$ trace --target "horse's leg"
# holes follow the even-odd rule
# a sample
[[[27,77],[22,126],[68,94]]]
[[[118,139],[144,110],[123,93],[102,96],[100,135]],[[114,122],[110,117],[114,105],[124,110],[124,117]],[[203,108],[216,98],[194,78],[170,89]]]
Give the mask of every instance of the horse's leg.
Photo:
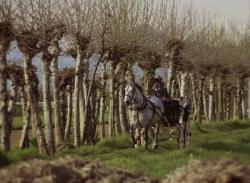
[[[188,134],[187,129],[187,121],[184,121],[183,127],[184,125],[183,132],[183,143],[184,149],[186,147]]]
[[[148,149],[148,129],[150,128],[146,127],[145,130],[145,149]]]
[[[148,127],[145,127],[141,129],[141,142],[143,147],[145,147],[145,149],[148,149]]]
[[[141,145],[144,147],[145,147],[145,128],[142,128],[140,132]]]
[[[131,140],[131,141],[133,145],[134,148],[136,144],[135,135],[135,128],[131,126],[130,130]]]
[[[154,137],[152,147],[152,149],[157,149],[158,147],[158,138],[159,128],[159,124],[156,124],[154,130]]]
[[[135,128],[135,148],[138,148],[141,144],[141,137],[140,132],[141,134],[140,129],[141,128]]]
[[[178,135],[177,136],[178,148],[181,149],[183,148],[183,124],[181,124],[177,126]]]

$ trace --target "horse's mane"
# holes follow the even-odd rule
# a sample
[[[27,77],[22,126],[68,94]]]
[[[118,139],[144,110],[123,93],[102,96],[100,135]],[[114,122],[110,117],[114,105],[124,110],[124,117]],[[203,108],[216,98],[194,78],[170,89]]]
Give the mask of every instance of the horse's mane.
[[[143,89],[140,85],[135,82],[134,83],[137,88],[138,88],[141,93],[143,93]]]

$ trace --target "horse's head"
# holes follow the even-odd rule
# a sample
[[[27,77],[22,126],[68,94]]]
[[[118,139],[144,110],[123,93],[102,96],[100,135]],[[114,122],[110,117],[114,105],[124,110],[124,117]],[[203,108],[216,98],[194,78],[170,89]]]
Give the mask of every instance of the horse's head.
[[[129,106],[135,103],[136,97],[137,97],[137,93],[138,91],[136,86],[135,83],[131,82],[129,82],[126,87],[125,90],[125,96],[124,101],[127,106]]]

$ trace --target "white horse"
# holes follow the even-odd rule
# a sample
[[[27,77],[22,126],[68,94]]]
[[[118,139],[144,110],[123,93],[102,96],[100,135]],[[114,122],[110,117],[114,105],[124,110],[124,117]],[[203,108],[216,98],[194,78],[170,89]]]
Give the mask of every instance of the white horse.
[[[164,110],[164,106],[163,101],[159,98],[155,96],[151,96],[147,99],[144,94],[141,87],[137,84],[133,82],[129,82],[125,89],[125,96],[124,101],[130,110],[130,125],[131,139],[133,144],[135,148],[141,144],[147,148],[148,148],[148,132],[151,132],[153,136],[153,140],[152,147],[154,149],[158,147],[158,138],[157,138],[159,131],[159,127],[161,123],[165,122],[165,124],[168,123],[164,114],[163,116]],[[177,126],[178,136],[177,140],[179,149],[186,146],[187,140],[187,133],[188,117],[182,118],[190,113],[187,110],[186,103],[181,109],[179,118],[179,122]]]
[[[157,97],[153,96],[149,97],[151,98],[146,98],[141,88],[137,83],[131,82],[126,86],[125,91],[125,96],[124,101],[130,110],[130,122],[131,138],[132,142],[136,148],[137,147],[142,143],[142,145],[146,148],[148,148],[148,131],[150,130],[153,134],[153,141],[152,148],[154,149],[158,147],[157,140],[157,136],[159,131],[159,127],[160,123],[164,120],[166,121],[165,117],[163,115],[164,110],[164,106],[162,100]]]

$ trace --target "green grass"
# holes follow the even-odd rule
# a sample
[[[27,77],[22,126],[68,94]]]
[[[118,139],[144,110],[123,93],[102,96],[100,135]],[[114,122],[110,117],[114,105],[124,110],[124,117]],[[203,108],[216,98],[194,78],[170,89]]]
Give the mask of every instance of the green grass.
[[[155,150],[133,149],[130,142],[129,137],[125,135],[120,137],[107,139],[100,141],[94,146],[81,147],[78,149],[67,149],[59,153],[54,157],[63,156],[69,154],[77,155],[87,160],[97,160],[102,162],[108,166],[122,168],[126,170],[141,172],[152,177],[161,178],[173,171],[177,168],[182,166],[187,163],[190,159],[209,159],[219,157],[231,157],[240,159],[244,163],[250,163],[250,121],[231,121],[227,122],[215,122],[201,126],[196,124],[192,124],[192,136],[191,141],[187,148],[182,150],[177,149],[176,141],[169,141],[166,135],[161,135],[160,138],[159,149]],[[14,163],[20,160],[25,160],[31,157],[36,157],[46,159],[46,157],[39,156],[37,149],[33,146],[30,148],[23,151],[15,148],[10,152],[6,154],[0,153],[0,166],[5,166],[9,164]]]
[[[15,130],[21,130],[23,126],[23,121],[22,110],[22,106],[20,105],[16,105],[15,108],[14,112],[14,116],[12,125],[12,129]],[[108,123],[109,115],[109,114],[107,111],[104,115],[105,124],[106,123]],[[42,121],[42,123],[44,123],[43,120],[43,112],[40,113],[40,118]],[[43,111],[42,106],[40,106],[40,111]],[[53,113],[52,114],[53,116]],[[31,128],[31,125],[30,126]]]

